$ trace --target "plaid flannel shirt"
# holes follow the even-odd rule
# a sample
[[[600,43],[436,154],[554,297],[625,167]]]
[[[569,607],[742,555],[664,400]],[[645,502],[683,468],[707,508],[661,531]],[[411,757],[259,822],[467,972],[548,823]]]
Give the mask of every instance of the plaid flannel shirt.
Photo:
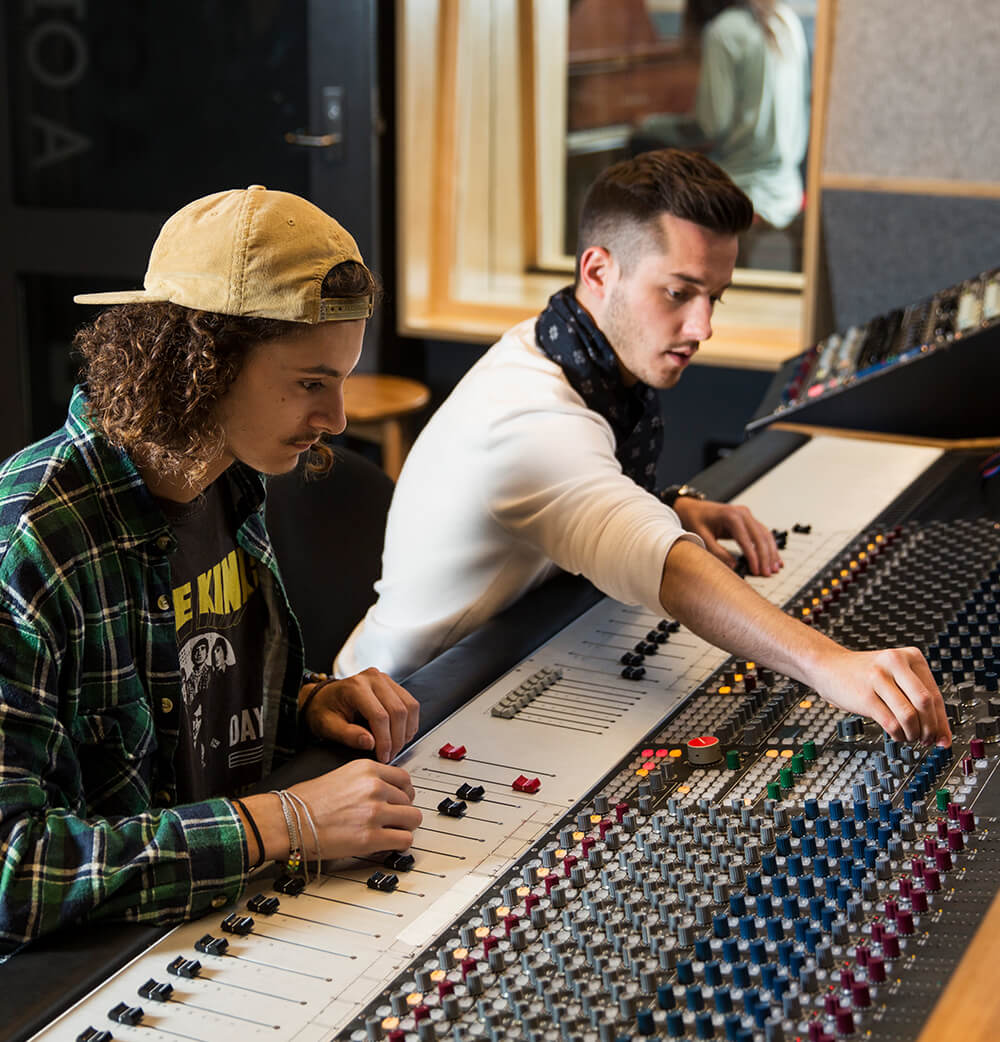
[[[128,456],[110,446],[87,422],[85,393],[77,388],[63,429],[22,451],[0,466],[0,953],[70,922],[104,918],[164,923],[194,917],[237,897],[245,885],[248,866],[246,836],[230,801],[221,798],[177,807],[174,766],[181,688],[168,556],[176,544],[166,521]],[[227,470],[239,520],[238,543],[265,566],[260,577],[271,620],[265,650],[265,770],[295,752],[297,697],[302,679],[302,639],[287,602],[262,519],[263,482],[256,472],[236,463]]]

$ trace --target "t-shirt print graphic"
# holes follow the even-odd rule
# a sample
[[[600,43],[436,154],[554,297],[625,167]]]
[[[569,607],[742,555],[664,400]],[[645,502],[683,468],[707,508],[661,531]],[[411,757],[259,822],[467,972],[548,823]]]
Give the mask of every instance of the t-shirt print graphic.
[[[189,639],[180,648],[182,688],[194,760],[202,769],[209,768],[214,774],[219,768],[223,756],[226,770],[259,763],[263,761],[262,716],[260,706],[234,710],[231,687],[239,672],[233,644],[221,632],[209,630]]]

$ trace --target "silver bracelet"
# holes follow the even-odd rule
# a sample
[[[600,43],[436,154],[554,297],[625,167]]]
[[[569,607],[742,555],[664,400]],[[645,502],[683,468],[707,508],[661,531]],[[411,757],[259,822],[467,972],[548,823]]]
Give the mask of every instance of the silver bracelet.
[[[298,873],[302,865],[302,852],[300,842],[300,833],[297,822],[297,817],[294,806],[288,798],[288,794],[283,790],[271,790],[279,799],[288,832],[289,846],[289,854],[286,864],[290,872]]]

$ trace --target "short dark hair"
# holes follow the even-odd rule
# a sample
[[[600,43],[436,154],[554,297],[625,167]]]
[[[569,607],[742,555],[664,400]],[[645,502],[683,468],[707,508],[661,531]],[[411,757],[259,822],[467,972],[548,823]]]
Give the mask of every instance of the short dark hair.
[[[112,305],[76,334],[73,345],[83,357],[89,416],[111,443],[132,454],[141,449],[145,459],[164,473],[186,474],[194,483],[219,451],[222,434],[213,420],[214,408],[235,381],[253,344],[315,328],[309,324],[266,318],[238,317],[190,309],[168,302]],[[380,295],[378,280],[366,266],[351,259],[332,268],[322,283],[321,298],[357,298]],[[332,462],[332,450],[320,441],[310,451],[306,464],[315,472],[327,471]]]
[[[581,256],[590,246],[601,246],[614,253],[622,267],[628,268],[651,236],[659,237],[659,229],[651,226],[662,213],[687,220],[721,234],[738,235],[749,228],[753,219],[753,205],[744,192],[736,186],[722,168],[703,155],[674,149],[658,149],[618,162],[602,172],[587,191],[580,216],[576,260],[576,278],[579,279]]]
[[[728,8],[736,6],[746,8],[759,26],[769,46],[775,47],[778,43],[769,21],[775,12],[775,0],[687,0],[684,18],[685,31],[690,35],[698,36],[708,23]]]

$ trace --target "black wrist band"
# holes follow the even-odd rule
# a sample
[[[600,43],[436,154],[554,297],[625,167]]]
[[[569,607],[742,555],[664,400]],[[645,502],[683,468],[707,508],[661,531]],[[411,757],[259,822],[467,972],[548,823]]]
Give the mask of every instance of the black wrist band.
[[[241,810],[251,831],[252,834],[258,845],[259,856],[256,862],[248,870],[253,871],[262,865],[265,859],[265,855],[264,846],[261,834],[255,821],[242,799],[234,798],[230,801]]]
[[[324,674],[310,673],[306,673],[306,683],[312,683],[315,685],[299,706],[298,713],[299,720],[305,724],[305,716],[308,708],[315,697],[321,689],[336,681],[336,679]]]

